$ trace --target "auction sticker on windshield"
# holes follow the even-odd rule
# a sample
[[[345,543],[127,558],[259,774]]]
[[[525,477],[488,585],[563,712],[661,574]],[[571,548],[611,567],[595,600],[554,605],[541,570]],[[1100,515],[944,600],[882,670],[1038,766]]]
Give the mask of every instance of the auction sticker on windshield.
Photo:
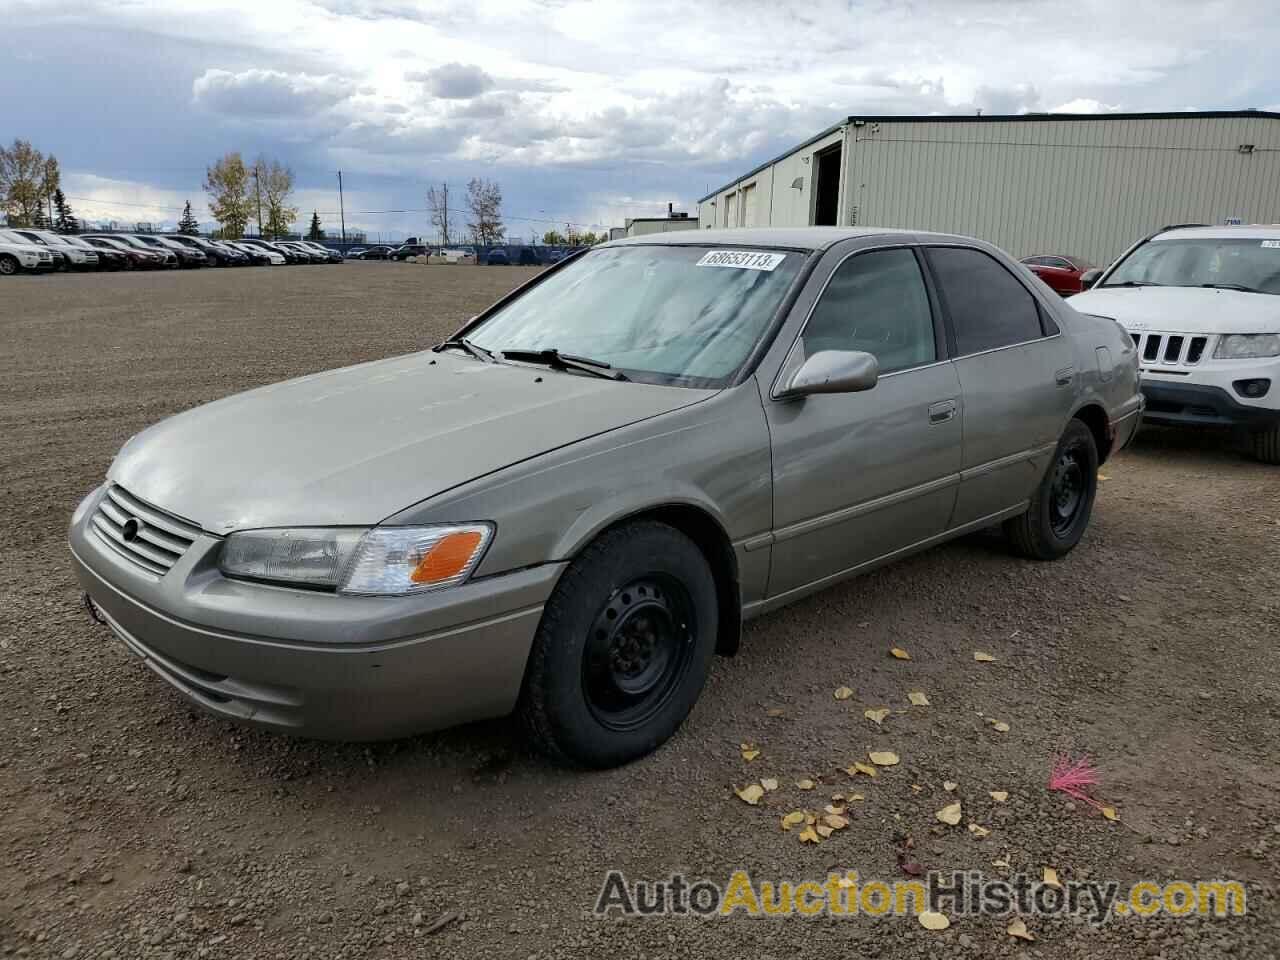
[[[711,250],[695,264],[700,267],[726,267],[771,272],[785,260],[785,254],[754,251],[728,250]]]

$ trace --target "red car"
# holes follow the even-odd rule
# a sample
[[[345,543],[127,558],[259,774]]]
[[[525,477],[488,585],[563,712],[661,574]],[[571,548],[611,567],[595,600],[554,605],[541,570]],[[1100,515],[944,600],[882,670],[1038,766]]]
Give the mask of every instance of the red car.
[[[1038,255],[1022,258],[1020,262],[1025,265],[1057,293],[1064,297],[1081,292],[1091,286],[1082,278],[1085,273],[1096,269],[1093,264],[1081,257],[1056,255]]]

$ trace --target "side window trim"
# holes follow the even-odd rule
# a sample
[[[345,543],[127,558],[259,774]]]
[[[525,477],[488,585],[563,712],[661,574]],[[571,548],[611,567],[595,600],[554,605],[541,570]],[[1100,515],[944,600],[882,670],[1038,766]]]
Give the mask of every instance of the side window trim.
[[[930,281],[934,279],[927,251],[936,248],[948,248],[968,250],[981,254],[989,258],[1014,279],[1031,297],[1036,308],[1041,330],[1041,336],[1030,339],[964,354],[959,354],[954,325],[944,291],[938,286],[937,294],[945,321],[951,359],[960,359],[999,351],[1061,336],[1061,330],[1036,291],[1010,270],[998,259],[986,251],[972,245],[960,243],[935,242],[921,245],[921,251],[928,266]],[[1047,333],[1046,314],[1055,332]]]

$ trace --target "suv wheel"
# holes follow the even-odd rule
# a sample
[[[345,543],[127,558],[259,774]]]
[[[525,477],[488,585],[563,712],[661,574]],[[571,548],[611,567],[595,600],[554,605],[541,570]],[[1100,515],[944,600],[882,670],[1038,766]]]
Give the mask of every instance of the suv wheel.
[[[0,254],[0,275],[14,275],[18,273],[20,268],[18,260],[13,256],[9,254]]]
[[[1274,465],[1280,465],[1280,423],[1265,430],[1254,433],[1252,437],[1252,448],[1254,456],[1263,463]]]

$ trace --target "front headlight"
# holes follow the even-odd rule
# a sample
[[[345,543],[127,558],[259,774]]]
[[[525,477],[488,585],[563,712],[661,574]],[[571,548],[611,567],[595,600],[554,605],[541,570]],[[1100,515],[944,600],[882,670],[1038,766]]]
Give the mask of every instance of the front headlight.
[[[1235,359],[1258,358],[1280,356],[1280,333],[1266,334],[1227,335],[1220,338],[1213,356],[1218,359]]]
[[[342,594],[401,595],[460,584],[474,571],[492,538],[493,526],[485,523],[420,527],[338,528],[289,528],[246,531],[230,535],[224,544],[218,565],[226,576],[335,589]]]

